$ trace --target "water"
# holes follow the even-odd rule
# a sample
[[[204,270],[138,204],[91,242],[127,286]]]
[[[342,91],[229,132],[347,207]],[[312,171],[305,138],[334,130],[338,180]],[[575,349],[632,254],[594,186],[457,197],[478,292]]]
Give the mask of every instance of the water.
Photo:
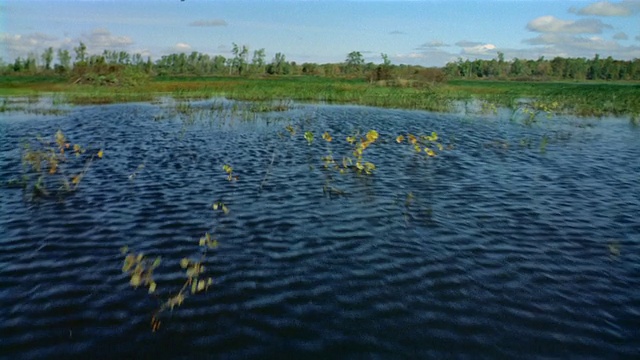
[[[30,199],[20,188],[0,187],[0,358],[257,357],[311,357],[632,358],[640,352],[640,131],[623,119],[584,120],[560,117],[529,126],[508,121],[505,114],[487,117],[340,106],[298,106],[286,112],[254,115],[199,111],[211,103],[193,103],[191,117],[167,110],[166,104],[138,104],[78,107],[59,117],[6,112],[0,121],[0,179],[4,182],[21,174],[20,143],[38,134],[47,136],[61,129],[71,141],[104,149],[105,158],[92,164],[77,193],[62,199]],[[215,279],[209,291],[187,298],[182,306],[162,313],[160,331],[152,333],[149,320],[161,301],[183,285],[182,257],[199,257],[198,239],[207,231],[215,235],[221,245],[206,257],[207,274]],[[326,170],[322,158],[331,152],[336,160],[352,153],[344,137],[374,128],[381,138],[363,153],[377,168],[372,177]],[[124,246],[164,260],[155,273],[160,299],[130,286],[119,248]],[[397,134],[437,132],[445,149],[434,158],[416,155],[409,146],[395,143]],[[228,182],[222,165],[230,163],[239,181]],[[230,209],[228,216],[211,208],[215,201],[223,201]],[[302,136],[306,130],[316,134],[311,146]],[[325,130],[335,139],[329,144],[320,138]],[[324,192],[325,185],[345,193]],[[285,128],[288,124],[296,131],[293,137]]]

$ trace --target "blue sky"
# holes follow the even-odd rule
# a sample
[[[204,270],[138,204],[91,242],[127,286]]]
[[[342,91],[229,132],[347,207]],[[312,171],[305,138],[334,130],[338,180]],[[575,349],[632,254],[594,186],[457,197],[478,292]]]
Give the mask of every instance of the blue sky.
[[[31,53],[40,53],[47,47],[72,49],[81,41],[86,44],[90,53],[100,53],[104,50],[123,50],[157,58],[170,53],[195,51],[229,57],[232,44],[247,45],[251,51],[265,48],[268,62],[278,52],[284,53],[288,60],[299,62],[342,62],[350,51],[360,51],[367,61],[381,62],[380,53],[386,53],[394,63],[440,66],[457,59],[494,58],[499,50],[508,58],[593,57],[595,53],[620,59],[640,58],[640,0],[597,1],[521,0],[338,1],[332,0],[301,1],[241,0],[224,1],[210,0],[66,0],[1,0],[0,5],[0,57],[6,62]]]

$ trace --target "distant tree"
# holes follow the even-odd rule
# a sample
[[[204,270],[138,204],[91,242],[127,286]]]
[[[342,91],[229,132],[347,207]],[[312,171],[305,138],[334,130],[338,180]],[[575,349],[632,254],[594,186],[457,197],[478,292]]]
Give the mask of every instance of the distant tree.
[[[244,45],[240,47],[235,43],[233,43],[232,52],[234,56],[232,63],[232,68],[239,76],[245,73],[248,61],[247,59],[249,51],[248,47]]]
[[[535,66],[533,70],[533,75],[537,76],[538,77],[547,78],[551,76],[551,64],[550,62],[545,60],[544,56],[540,56],[536,62],[535,61]]]
[[[153,69],[153,64],[150,56],[148,56],[143,68],[145,73],[150,74],[152,73]]]
[[[71,55],[70,55],[68,50],[58,49],[57,51],[57,55],[58,63],[56,66],[56,72],[59,73],[64,73],[69,71],[71,66]]]
[[[34,74],[37,72],[37,58],[36,54],[32,53],[29,53],[26,60],[24,62],[23,70],[27,72],[27,73]]]
[[[381,53],[381,57],[383,61],[383,66],[391,66],[391,61],[386,53]]]
[[[587,78],[591,80],[595,80],[600,78],[601,72],[601,62],[599,56],[599,54],[595,54],[594,58],[589,62],[589,67],[587,75]]]
[[[125,64],[130,64],[131,58],[131,57],[129,53],[125,51],[122,51],[118,52],[118,64],[127,65]]]
[[[220,55],[216,55],[213,59],[212,70],[212,72],[216,73],[221,74],[225,71],[225,64],[226,60],[224,56]]]
[[[520,59],[516,58],[515,57],[511,65],[510,74],[512,76],[516,76],[516,77],[524,75],[524,64]]]
[[[23,67],[23,62],[21,58],[22,57],[17,57],[14,61],[13,67],[12,68],[14,72],[18,72],[22,71]]]
[[[78,47],[75,47],[74,50],[76,54],[76,62],[80,63],[84,63],[86,60],[86,49],[87,51],[86,45],[82,42],[80,42]]]
[[[370,82],[373,81],[388,80],[392,78],[391,69],[392,69],[391,65],[391,61],[389,59],[387,54],[381,52],[381,55],[383,62],[381,65],[379,65],[370,71],[368,73],[368,78]]]
[[[131,59],[131,64],[135,66],[142,66],[144,62],[142,55],[139,53],[137,53],[133,55]]]
[[[346,61],[345,59],[346,64],[346,68],[347,72],[352,73],[358,73],[362,71],[362,68],[365,62],[363,55],[358,51],[351,51],[347,56]]]
[[[54,52],[52,47],[48,47],[50,48],[45,49],[42,55],[42,59],[44,64],[44,68],[47,70],[51,70],[51,65],[53,61],[53,54]]]
[[[280,75],[289,74],[291,69],[289,63],[287,63],[285,55],[281,53],[276,53],[272,61],[267,67],[267,73],[272,74]]]
[[[252,72],[256,73],[260,73],[264,72],[265,60],[266,55],[265,54],[265,50],[266,49],[262,48],[254,51],[252,61],[251,63],[252,67]]]
[[[304,75],[319,75],[320,73],[318,64],[305,62],[300,66],[302,66],[301,70]]]

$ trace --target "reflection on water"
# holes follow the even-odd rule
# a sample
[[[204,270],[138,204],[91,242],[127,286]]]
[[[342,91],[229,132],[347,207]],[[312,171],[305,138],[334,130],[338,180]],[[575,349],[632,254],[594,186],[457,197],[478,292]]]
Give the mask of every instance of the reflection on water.
[[[3,186],[0,191],[0,354],[7,357],[224,356],[238,357],[293,356],[511,357],[630,357],[639,353],[640,293],[640,132],[623,119],[585,120],[559,118],[525,126],[501,114],[476,117],[348,106],[292,106],[286,111],[266,111],[246,117],[241,103],[201,101],[177,111],[165,103],[79,107],[61,116],[39,116],[8,113],[0,121],[0,177],[3,183],[20,173],[20,143],[38,134],[49,135],[60,129],[72,140],[84,144],[104,144],[104,158],[89,169],[78,192],[64,201],[26,201],[21,190]],[[161,296],[185,282],[179,259],[198,255],[197,239],[208,230],[216,234],[220,245],[206,260],[207,271],[214,279],[213,287],[163,316],[162,330],[153,334],[148,323],[160,300],[130,286],[119,249],[125,245],[164,261],[153,273]],[[322,158],[331,153],[337,160],[353,151],[345,137],[377,129],[380,138],[366,150],[365,157],[377,167],[372,176],[326,171]],[[394,141],[399,134],[428,134],[435,131],[446,148],[435,157],[420,155]],[[237,181],[227,181],[224,164],[232,165]],[[211,209],[216,201],[227,205],[229,214]],[[328,181],[340,194],[323,192]],[[310,145],[303,135],[308,130],[316,135]],[[325,131],[334,139],[330,144],[321,137]]]

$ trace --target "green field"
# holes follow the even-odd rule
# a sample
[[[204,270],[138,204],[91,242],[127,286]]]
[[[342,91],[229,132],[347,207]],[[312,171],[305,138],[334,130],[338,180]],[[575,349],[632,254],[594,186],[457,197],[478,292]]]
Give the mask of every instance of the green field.
[[[381,107],[425,110],[447,112],[454,101],[463,101],[471,99],[481,100],[496,106],[512,107],[517,106],[519,100],[524,98],[537,100],[541,109],[551,107],[556,112],[575,114],[581,116],[628,115],[634,117],[640,114],[640,82],[572,82],[568,81],[546,82],[533,81],[529,82],[476,80],[453,80],[442,83],[400,83],[390,84],[372,83],[360,79],[301,76],[245,77],[189,77],[154,77],[149,81],[135,87],[83,85],[70,82],[67,78],[55,76],[0,76],[0,97],[23,96],[54,94],[64,102],[75,104],[95,104],[140,101],[150,101],[159,96],[167,95],[180,99],[197,99],[217,97],[240,100],[255,101],[290,100],[304,102],[317,102],[343,104],[355,104]]]

